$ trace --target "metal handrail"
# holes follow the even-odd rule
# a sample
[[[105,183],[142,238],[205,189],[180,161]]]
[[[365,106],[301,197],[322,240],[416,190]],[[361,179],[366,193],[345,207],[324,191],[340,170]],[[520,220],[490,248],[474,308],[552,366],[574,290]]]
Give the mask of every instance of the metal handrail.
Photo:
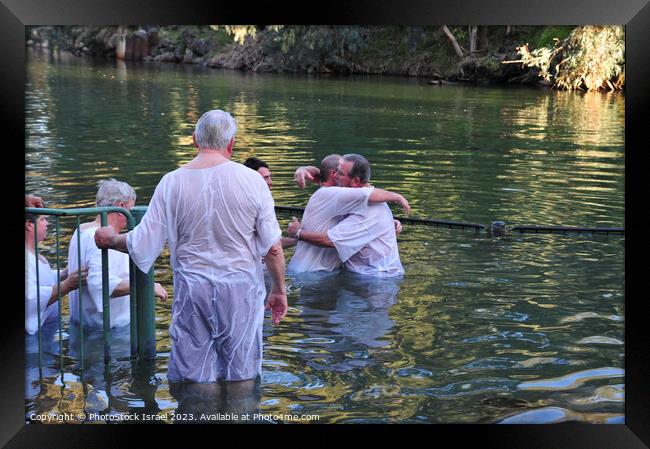
[[[129,275],[131,356],[139,355],[145,358],[155,358],[155,326],[153,291],[153,267],[148,273],[144,273],[139,270],[131,258],[129,258]],[[107,225],[107,214],[112,213],[120,213],[126,217],[128,230],[132,230],[140,220],[146,211],[146,206],[135,207],[130,211],[118,206],[61,209],[25,207],[25,212],[35,216],[33,221],[36,226],[36,217],[40,215],[55,216],[56,222],[57,284],[59,316],[58,324],[60,351],[62,357],[62,335],[60,281],[60,248],[59,244],[60,222],[60,217],[76,217],[78,261],[81,262],[80,227],[80,217],[88,215],[100,215],[102,227]],[[111,345],[110,306],[110,296],[108,290],[108,250],[102,249],[102,300],[103,322],[104,360],[106,364],[110,361]],[[38,247],[37,234],[35,233],[37,308],[39,364],[39,372],[42,372],[42,352],[40,290],[40,283],[38,263]],[[80,369],[84,369],[83,322],[83,297],[80,277],[79,282],[79,303]],[[82,268],[80,262],[78,269],[80,274]]]

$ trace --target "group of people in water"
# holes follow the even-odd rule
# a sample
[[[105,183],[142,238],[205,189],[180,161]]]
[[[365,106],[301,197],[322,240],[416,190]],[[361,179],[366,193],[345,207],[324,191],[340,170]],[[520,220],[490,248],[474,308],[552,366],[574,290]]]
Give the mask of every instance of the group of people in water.
[[[231,161],[238,123],[227,112],[212,109],[201,116],[193,133],[193,142],[198,151],[195,158],[183,166],[164,175],[155,190],[146,212],[138,226],[125,234],[126,218],[120,213],[108,213],[108,226],[101,227],[100,216],[76,229],[70,241],[67,268],[57,274],[42,256],[35,257],[35,243],[47,238],[47,220],[45,216],[25,215],[26,275],[25,331],[33,335],[38,329],[38,311],[40,303],[41,326],[57,320],[57,298],[69,295],[71,322],[102,328],[102,297],[101,250],[108,249],[110,308],[110,327],[123,326],[129,323],[129,256],[141,271],[148,272],[164,247],[168,246],[173,274],[174,296],[169,332],[172,344],[168,367],[168,381],[173,382],[191,382],[240,381],[258,378],[262,365],[262,327],[265,308],[271,311],[273,325],[278,325],[287,313],[284,248],[297,246],[286,270],[297,276],[306,272],[345,270],[358,276],[360,283],[369,278],[403,276],[396,237],[403,227],[393,217],[387,202],[399,204],[407,214],[410,210],[408,202],[401,194],[371,187],[370,182],[370,162],[359,154],[331,155],[324,158],[319,167],[307,166],[296,169],[295,183],[303,188],[310,183],[319,185],[307,204],[301,221],[293,217],[284,238],[275,215],[271,173],[267,164],[256,158],[249,158],[242,164]],[[135,205],[135,190],[125,182],[108,179],[100,181],[95,206],[117,206],[128,210]],[[27,195],[26,206],[43,207],[42,199]],[[155,284],[155,296],[166,301],[168,294],[160,284]],[[265,270],[270,275],[271,285],[268,295],[264,279]]]

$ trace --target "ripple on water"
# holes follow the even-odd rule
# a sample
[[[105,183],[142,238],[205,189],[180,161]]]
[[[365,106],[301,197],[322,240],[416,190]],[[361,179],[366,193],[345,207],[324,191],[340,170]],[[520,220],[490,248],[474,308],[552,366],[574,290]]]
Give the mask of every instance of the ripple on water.
[[[546,407],[519,413],[504,419],[498,422],[500,424],[540,424],[557,423],[576,419],[577,415],[569,410],[558,407]]]
[[[262,382],[268,384],[272,384],[284,386],[289,387],[297,386],[302,383],[302,379],[290,373],[281,371],[264,371],[262,374]]]
[[[623,345],[623,341],[618,339],[604,336],[591,336],[582,339],[577,342],[577,344],[593,344],[614,345]]]
[[[599,379],[615,378],[624,376],[624,369],[615,367],[604,367],[600,368],[587,370],[572,373],[556,378],[542,379],[535,381],[529,381],[520,383],[517,388],[521,390],[537,390],[541,391],[558,390],[567,390],[576,388],[588,381]]]
[[[463,368],[472,371],[476,370],[499,369],[509,369],[516,365],[516,362],[508,358],[502,357],[489,357],[487,358],[473,361],[463,365]]]
[[[518,382],[508,379],[495,378],[493,379],[475,379],[470,381],[466,381],[453,383],[440,387],[434,387],[423,389],[404,389],[405,393],[420,395],[422,391],[428,396],[444,399],[475,395],[487,392],[512,392],[515,388]]]
[[[620,403],[624,402],[624,384],[616,384],[614,385],[608,385],[596,388],[592,396],[588,398],[579,398],[572,401],[575,405],[589,405],[606,402]]]
[[[328,338],[320,337],[314,337],[310,338],[295,340],[291,343],[302,344],[331,344],[336,343],[336,340]]]
[[[480,308],[474,310],[474,314],[479,318],[502,318],[508,320],[514,321],[521,322],[528,320],[529,316],[528,314],[518,312],[514,312],[500,309],[486,309]]]
[[[407,368],[400,368],[395,371],[396,375],[400,377],[407,377],[419,379],[427,378],[433,376],[432,372],[425,369],[418,368],[412,367]]]
[[[541,408],[520,413],[510,416],[498,422],[498,424],[547,424],[574,421],[587,422],[597,424],[624,424],[624,415],[620,414],[590,413],[581,413],[571,410],[559,407],[543,407]]]
[[[517,362],[515,367],[520,368],[531,368],[546,364],[565,365],[571,365],[580,364],[583,362],[568,361],[568,360],[552,357],[533,357],[528,359]]]
[[[572,316],[566,317],[560,320],[560,323],[578,322],[587,319],[591,318],[602,319],[606,319],[612,321],[623,321],[623,317],[619,315],[605,315],[594,312],[583,312]]]
[[[373,385],[369,387],[354,393],[349,396],[350,400],[357,402],[360,401],[364,401],[370,399],[376,399],[390,397],[396,397],[401,396],[401,390],[399,386],[385,385]]]
[[[461,340],[462,343],[479,343],[498,340],[515,340],[533,343],[539,345],[539,348],[543,348],[549,345],[549,340],[543,333],[533,332],[507,331],[494,334],[482,335]]]

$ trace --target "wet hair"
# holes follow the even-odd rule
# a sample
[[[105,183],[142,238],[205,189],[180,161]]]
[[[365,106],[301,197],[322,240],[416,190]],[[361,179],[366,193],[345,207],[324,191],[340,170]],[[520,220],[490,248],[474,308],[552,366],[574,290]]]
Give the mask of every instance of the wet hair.
[[[212,110],[204,113],[198,121],[194,133],[196,144],[199,149],[212,149],[219,150],[226,149],[231,140],[235,136],[237,129],[237,122],[230,114],[221,110]]]
[[[332,154],[325,157],[321,162],[320,168],[320,172],[319,176],[322,183],[327,182],[328,180],[330,170],[337,170],[341,157],[339,154]]]
[[[99,207],[111,206],[118,202],[127,202],[130,200],[136,201],[136,192],[130,185],[125,182],[120,182],[113,178],[99,181],[98,186],[98,190],[96,196],[96,206]]]
[[[25,215],[25,222],[28,222],[33,223],[38,220],[38,218],[41,216],[36,214],[26,212]]]
[[[269,169],[269,167],[267,163],[256,157],[248,157],[243,164],[243,165],[256,171],[263,167]]]
[[[364,157],[358,154],[348,154],[341,157],[346,161],[353,162],[353,165],[348,175],[351,178],[359,177],[360,181],[363,183],[369,182],[371,173],[370,165],[369,161]]]

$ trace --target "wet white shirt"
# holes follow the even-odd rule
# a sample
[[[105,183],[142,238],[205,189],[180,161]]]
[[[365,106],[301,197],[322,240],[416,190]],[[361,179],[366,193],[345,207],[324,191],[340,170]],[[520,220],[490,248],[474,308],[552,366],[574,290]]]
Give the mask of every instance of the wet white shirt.
[[[372,187],[356,188],[334,187],[321,187],[312,195],[305,209],[301,225],[303,230],[313,232],[324,232],[333,227],[349,214],[354,211],[363,209],[368,207],[368,199],[372,191]],[[299,241],[294,254],[287,268],[287,272],[298,273],[324,270],[331,271],[340,268],[341,262],[335,248],[320,247],[303,241]]]
[[[88,267],[87,285],[78,290],[74,290],[69,293],[71,322],[76,324],[80,322],[79,313],[79,296],[81,293],[83,310],[82,317],[84,327],[103,328],[102,271],[101,251],[95,244],[94,235],[98,227],[93,225],[86,227],[82,225],[82,229],[80,237],[81,249],[81,267]],[[109,269],[108,290],[110,296],[118,285],[123,280],[129,281],[129,258],[128,254],[113,250],[108,250],[108,261]],[[109,297],[110,311],[110,327],[125,326],[130,323],[130,295],[116,297]],[[77,234],[79,230],[75,230],[71,239],[68,252],[68,272],[71,273],[78,270]]]
[[[213,167],[198,169],[180,168],[165,175],[157,186],[146,213],[138,226],[127,235],[127,246],[132,259],[142,271],[147,272],[167,241],[174,282],[174,297],[170,330],[172,341],[168,375],[170,381],[212,382],[218,379],[235,380],[252,379],[261,373],[262,349],[262,328],[266,295],[261,259],[282,236],[275,214],[273,198],[263,178],[256,172],[238,163],[229,161]]]
[[[386,203],[369,205],[367,208],[359,209],[352,213],[345,219],[327,232],[328,236],[333,243],[340,259],[344,262],[346,269],[354,273],[373,276],[397,276],[402,275],[404,271],[400,260],[392,212]]]
[[[58,320],[58,304],[55,302],[48,307],[47,304],[55,287],[57,279],[56,271],[52,270],[48,262],[40,258],[38,262],[39,278],[39,285],[37,289],[36,266],[36,256],[26,248],[25,253],[25,329],[28,334],[32,335],[36,333],[38,329],[38,303],[40,303],[41,326],[54,321]]]

